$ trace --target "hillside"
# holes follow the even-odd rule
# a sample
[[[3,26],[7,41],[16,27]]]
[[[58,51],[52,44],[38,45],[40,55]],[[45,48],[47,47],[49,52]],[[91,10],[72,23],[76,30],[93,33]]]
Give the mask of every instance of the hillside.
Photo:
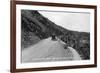
[[[22,29],[21,36],[21,45],[22,49],[24,49],[30,46],[35,44],[41,40],[45,39],[49,37],[53,34],[54,34],[60,39],[65,42],[68,46],[75,48],[82,57],[84,59],[89,59],[90,57],[90,33],[83,32],[79,32],[70,30],[68,30],[62,27],[57,25],[51,21],[47,18],[41,15],[38,11],[28,10],[22,10],[21,13],[21,31]]]

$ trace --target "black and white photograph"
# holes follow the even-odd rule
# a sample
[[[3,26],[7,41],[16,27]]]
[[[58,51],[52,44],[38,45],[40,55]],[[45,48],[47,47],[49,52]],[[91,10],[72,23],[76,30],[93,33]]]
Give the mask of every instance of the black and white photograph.
[[[53,70],[66,69],[83,68],[96,67],[97,63],[96,54],[96,40],[97,36],[96,29],[97,29],[96,22],[96,6],[88,5],[67,4],[57,3],[34,2],[21,1],[14,1],[13,3],[12,1],[11,16],[11,71],[14,72],[23,72],[34,71]]]
[[[89,60],[90,58],[90,13],[88,12],[80,12],[62,11],[57,11],[39,10],[32,10],[22,9],[21,12],[21,62],[24,63],[42,62],[46,62],[61,61],[66,61],[83,60]]]

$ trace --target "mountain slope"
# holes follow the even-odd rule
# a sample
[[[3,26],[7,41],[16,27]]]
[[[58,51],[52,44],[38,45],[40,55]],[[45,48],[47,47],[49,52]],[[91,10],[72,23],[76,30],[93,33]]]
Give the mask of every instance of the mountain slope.
[[[30,10],[22,10],[21,13],[21,25],[22,23],[21,27],[22,31],[21,38],[22,40],[21,41],[22,49],[29,47],[30,45],[34,45],[35,44],[41,40],[45,39],[51,36],[53,35],[51,34],[54,34],[60,39],[66,43],[67,45],[76,49],[82,57],[84,59],[89,59],[90,57],[90,34],[85,32],[80,32],[68,30],[62,27],[57,25],[51,21],[47,18],[41,15],[38,11]]]

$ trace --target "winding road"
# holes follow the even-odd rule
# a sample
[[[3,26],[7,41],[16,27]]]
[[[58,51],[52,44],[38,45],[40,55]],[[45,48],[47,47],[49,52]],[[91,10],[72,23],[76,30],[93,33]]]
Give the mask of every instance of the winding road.
[[[51,40],[51,38],[46,38],[48,39],[45,39],[34,45],[23,50],[22,51],[22,63],[25,62],[36,62],[51,61],[58,61],[73,60],[81,60],[81,58],[77,51],[71,47],[69,47],[66,49],[64,49],[64,47],[65,43],[63,41],[59,40],[60,39],[53,41],[55,40]]]

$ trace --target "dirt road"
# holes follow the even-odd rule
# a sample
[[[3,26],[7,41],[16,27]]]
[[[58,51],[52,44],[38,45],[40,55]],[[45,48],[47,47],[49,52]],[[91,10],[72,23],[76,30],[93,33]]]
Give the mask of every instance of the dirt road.
[[[22,62],[33,62],[48,61],[58,61],[62,60],[60,61],[69,60],[81,60],[81,58],[79,54],[78,54],[76,50],[75,50],[71,47],[66,48],[68,49],[64,49],[64,47],[65,43],[60,40],[56,40],[56,41],[51,40],[51,38],[46,38],[48,39],[45,39],[34,45],[30,47],[23,50],[22,51]]]

